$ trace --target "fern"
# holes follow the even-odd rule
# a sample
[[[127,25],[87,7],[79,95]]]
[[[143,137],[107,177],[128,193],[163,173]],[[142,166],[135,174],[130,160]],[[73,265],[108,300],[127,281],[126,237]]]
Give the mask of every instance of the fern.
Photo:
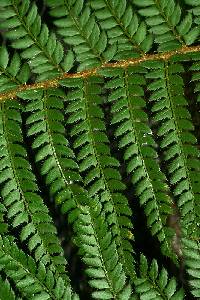
[[[148,218],[147,223],[150,227],[153,235],[157,234],[162,244],[162,252],[174,259],[170,241],[172,236],[169,228],[166,227],[166,223],[167,215],[172,214],[172,202],[167,194],[169,190],[166,184],[165,176],[162,173],[157,162],[157,154],[155,150],[156,144],[151,136],[152,132],[148,124],[147,114],[144,111],[145,103],[142,97],[144,93],[142,86],[146,83],[143,75],[146,71],[142,68],[137,67],[123,70],[119,69],[111,70],[106,69],[101,72],[104,76],[112,78],[106,83],[106,88],[110,88],[112,91],[108,97],[108,101],[114,102],[111,111],[113,116],[111,124],[119,124],[115,134],[120,139],[119,148],[125,148],[124,159],[127,160],[127,172],[132,174],[132,183],[137,186],[136,191],[137,195],[140,196],[140,201],[141,205],[145,205],[145,212]]]
[[[199,72],[200,68],[199,64],[198,60],[199,62],[199,55],[200,54],[196,53],[189,57],[193,60],[191,61],[195,61],[190,68],[190,69],[192,72],[192,81],[195,83],[195,87],[194,92],[198,93],[197,95],[197,99],[198,103],[200,101],[199,92],[200,88],[199,83]]]
[[[185,262],[188,274],[190,279],[189,281],[191,286],[192,292],[193,295],[198,298],[200,294],[199,281],[199,274],[200,270],[199,266],[200,256],[200,248],[199,241],[194,240],[186,238],[184,238],[183,240],[182,238],[182,243],[183,253],[185,257]]]
[[[150,97],[150,101],[157,101],[152,107],[152,111],[155,112],[154,118],[156,122],[162,121],[163,123],[159,128],[157,133],[159,137],[163,137],[160,144],[161,148],[166,149],[164,159],[170,162],[168,169],[171,184],[174,185],[174,195],[179,197],[178,204],[180,208],[182,217],[181,220],[183,228],[187,229],[187,234],[191,235],[197,238],[199,234],[199,215],[198,211],[199,185],[199,176],[198,172],[199,168],[196,164],[199,154],[198,149],[195,147],[196,139],[192,133],[193,127],[190,114],[187,108],[187,102],[183,94],[183,81],[179,74],[183,71],[183,67],[178,63],[166,63],[154,62],[150,64],[145,62],[147,68],[154,69],[146,76],[155,79],[147,88],[153,92]],[[193,213],[189,214],[192,209]]]
[[[168,279],[168,275],[166,269],[162,268],[162,269],[159,274],[158,266],[156,260],[153,260],[150,266],[151,267],[148,267],[148,263],[145,256],[142,255],[140,258],[140,275],[135,281],[136,290],[140,295],[140,299],[168,299],[179,300],[184,299],[184,293],[182,289],[176,290],[176,282],[174,278]]]
[[[190,9],[187,10],[192,13],[194,16],[194,21],[198,26],[200,21],[199,15],[200,17],[200,6],[198,1],[194,0],[185,0],[185,2],[188,6],[186,7]]]
[[[131,286],[125,286],[126,278],[123,266],[118,257],[116,244],[112,237],[111,233],[108,229],[105,220],[105,214],[103,214],[101,204],[94,202],[91,208],[87,207],[84,207],[80,215],[80,224],[77,225],[77,234],[76,243],[79,244],[82,250],[83,261],[90,266],[86,271],[87,275],[91,277],[90,285],[98,290],[92,293],[94,299],[130,299],[131,293]]]
[[[45,264],[52,263],[52,267],[57,269],[58,273],[63,274],[63,277],[68,281],[65,274],[65,266],[66,262],[63,256],[63,252],[56,236],[56,230],[48,213],[48,209],[43,203],[42,199],[38,194],[38,188],[35,181],[35,177],[32,172],[29,164],[26,158],[27,154],[24,148],[20,143],[22,140],[20,125],[21,118],[17,108],[19,105],[15,102],[7,101],[1,108],[1,119],[0,123],[1,127],[1,179],[0,181],[2,185],[1,194],[4,204],[7,209],[7,217],[12,223],[13,228],[20,227],[23,223],[23,227],[20,231],[20,237],[21,241],[27,241],[30,252],[34,252],[34,254],[36,261],[41,261]],[[5,111],[9,112],[6,115]]]
[[[105,31],[101,31],[98,24],[95,19],[94,15],[91,16],[91,10],[89,6],[85,6],[83,1],[78,0],[78,1],[71,0],[69,1],[61,1],[57,2],[49,0],[47,4],[52,8],[50,14],[54,17],[59,18],[54,23],[58,28],[57,33],[62,36],[65,43],[73,47],[73,51],[75,52],[77,61],[80,63],[78,70],[82,70],[100,65],[107,60],[112,59],[116,51],[116,46],[108,46],[107,36]]]
[[[168,299],[173,300],[200,298],[200,204],[199,121],[200,59],[199,30],[200,3],[196,0],[142,0],[101,0],[97,1],[67,0],[24,1],[20,0],[1,0],[0,5],[0,32],[2,44],[0,48],[0,299],[20,300],[24,299],[43,300],[111,299],[124,300]]]
[[[1,82],[1,92],[11,91],[20,85],[25,83],[29,80],[30,71],[29,67],[27,63],[23,63],[23,65],[20,64],[22,64],[21,59],[18,53],[15,53],[12,58],[9,58],[9,54],[6,48],[7,47],[1,47],[0,52],[0,70],[1,74],[0,78]]]
[[[8,280],[3,280],[2,276],[1,278],[0,276],[0,291],[1,299],[3,299],[3,297],[7,297],[5,298],[9,300],[20,299],[19,297],[15,297],[15,294],[13,290],[10,286],[10,284]]]
[[[122,59],[130,57],[136,57],[140,54],[148,51],[151,46],[152,42],[152,38],[151,34],[148,34],[145,23],[140,21],[137,14],[130,5],[125,2],[127,1],[117,1],[104,0],[96,2],[91,0],[91,5],[95,10],[95,14],[100,21],[102,29],[106,30],[109,39],[109,43],[113,44],[117,42],[118,48],[118,53],[113,57],[116,59]]]
[[[18,0],[13,0],[11,1],[3,1],[0,5],[2,13],[1,17],[2,19],[0,29],[10,29],[5,32],[5,36],[12,41],[11,46],[15,49],[22,49],[21,57],[28,60],[32,70],[34,73],[38,74],[38,80],[43,80],[48,78],[57,76],[60,73],[65,70],[65,63],[62,43],[56,40],[55,33],[50,33],[48,28],[45,24],[41,24],[41,18],[37,11],[37,7],[35,3],[31,4],[29,0],[22,1]]]
[[[7,268],[7,276],[15,282],[17,290],[21,293],[22,297],[29,297],[29,299],[78,299],[76,295],[72,295],[70,288],[65,288],[64,283],[61,277],[55,282],[55,276],[51,270],[47,270],[41,261],[37,266],[33,259],[20,250],[17,246],[9,236],[0,240],[1,245],[0,258],[0,262],[1,270]],[[5,294],[1,295],[5,297]]]
[[[104,203],[104,209],[109,215],[107,220],[109,225],[113,227],[113,235],[116,236],[116,242],[119,247],[119,251],[129,273],[133,274],[134,272],[133,260],[129,252],[133,252],[130,243],[128,239],[131,234],[130,229],[132,227],[130,219],[131,212],[128,206],[127,200],[121,193],[125,187],[121,181],[121,177],[116,167],[119,166],[119,162],[113,157],[111,157],[110,150],[108,146],[108,139],[105,132],[105,125],[103,119],[103,113],[99,105],[101,103],[101,99],[98,94],[101,81],[102,80],[94,77],[89,80],[77,80],[73,81],[65,80],[60,83],[65,86],[79,87],[67,95],[67,99],[73,101],[67,108],[67,113],[71,114],[68,119],[68,124],[77,122],[71,132],[72,137],[79,134],[79,137],[74,140],[74,148],[80,148],[77,158],[80,163],[80,173],[85,172],[85,178],[84,182],[85,186],[88,190],[90,198],[96,195],[100,196],[100,201]],[[93,103],[93,96],[96,100],[96,103]]]
[[[199,34],[199,28],[196,26],[192,27],[193,25],[193,21],[192,14],[188,13],[186,16],[182,17],[182,11],[180,5],[173,0],[167,1],[163,1],[149,0],[142,2],[137,0],[133,0],[133,3],[141,7],[138,11],[140,15],[144,16],[147,24],[150,28],[150,32],[154,33],[155,39],[154,37],[155,42],[159,44],[158,51],[167,51],[179,48],[182,45],[190,45],[195,41]]]
[[[38,150],[35,157],[36,162],[39,163],[43,160],[43,163],[40,169],[41,175],[46,177],[46,184],[50,187],[49,191],[51,195],[56,197],[56,202],[59,203],[66,202],[69,198],[69,203],[63,205],[63,211],[75,208],[74,200],[72,199],[73,195],[72,182],[80,181],[81,178],[77,171],[78,166],[74,160],[74,153],[67,145],[68,143],[64,135],[65,128],[62,124],[64,117],[60,111],[63,107],[62,97],[63,95],[60,89],[60,96],[58,99],[58,94],[59,90],[49,90],[44,92],[36,91],[30,98],[29,94],[21,92],[20,95],[24,100],[28,97],[30,103],[27,104],[26,111],[31,113],[26,122],[29,127],[27,134],[29,136],[34,136],[35,138],[32,145],[33,148]],[[69,216],[69,221],[71,222],[76,218],[79,211],[77,207]]]

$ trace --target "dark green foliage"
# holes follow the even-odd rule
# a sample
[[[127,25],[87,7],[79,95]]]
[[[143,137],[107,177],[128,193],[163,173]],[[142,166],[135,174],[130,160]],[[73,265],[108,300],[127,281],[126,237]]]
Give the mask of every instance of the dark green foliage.
[[[116,42],[118,51],[114,57],[114,59],[124,59],[128,57],[137,57],[141,54],[147,52],[150,48],[152,44],[152,35],[148,33],[145,22],[140,20],[137,13],[132,6],[124,1],[116,0],[118,1],[102,0],[98,1],[92,0],[91,3],[91,7],[95,10],[95,14],[100,24],[102,29],[106,31],[110,44],[114,45]]]
[[[173,233],[170,233],[170,228],[166,228],[166,220],[168,215],[172,214],[172,201],[168,195],[169,189],[166,183],[165,175],[161,172],[158,161],[158,156],[156,152],[156,144],[152,136],[152,132],[148,123],[148,117],[144,110],[146,105],[143,98],[144,94],[143,86],[146,84],[144,76],[146,70],[140,67],[136,67],[123,70],[119,69],[110,70],[106,69],[101,71],[101,74],[111,79],[106,84],[106,88],[111,90],[108,97],[108,101],[113,103],[111,108],[112,116],[111,124],[117,124],[115,135],[119,140],[119,147],[124,149],[124,158],[127,163],[127,173],[132,174],[132,183],[136,188],[136,192],[140,199],[140,204],[145,206],[145,212],[147,216],[147,223],[150,228],[153,235],[157,235],[162,244],[162,250],[165,255],[175,258],[171,246],[171,240]]]
[[[160,299],[158,300],[164,299],[179,300],[184,299],[184,293],[182,289],[177,290],[175,277],[170,279],[169,280],[168,275],[166,269],[162,268],[163,269],[159,272],[157,261],[154,259],[149,268],[148,266],[146,258],[142,255],[141,254],[140,261],[140,276],[134,281],[136,288],[136,293],[137,291],[140,295],[140,299],[142,300],[149,299],[156,299],[154,300]]]
[[[200,297],[200,281],[199,277],[200,267],[200,245],[198,240],[194,240],[186,238],[183,238],[182,241],[183,254],[185,258],[185,262],[187,271],[190,277],[190,283],[192,291],[192,293],[196,298]]]
[[[78,68],[79,71],[101,65],[105,61],[112,59],[116,51],[116,45],[109,46],[107,36],[105,31],[101,31],[99,24],[96,22],[94,14],[93,16],[89,5],[84,5],[84,1],[80,0],[58,1],[47,0],[47,4],[52,8],[50,12],[51,16],[55,17],[56,19],[54,22],[58,29],[58,34],[62,36],[65,43],[71,46],[76,55],[76,58],[80,64]]]
[[[71,136],[76,137],[74,141],[73,147],[78,150],[77,160],[80,162],[79,171],[85,174],[84,182],[84,186],[88,189],[88,193],[90,197],[98,196],[104,207],[104,212],[107,213],[107,219],[108,225],[112,228],[113,236],[116,237],[116,243],[119,248],[119,252],[126,267],[129,274],[134,274],[134,270],[132,254],[133,250],[128,239],[132,235],[130,231],[132,225],[130,220],[131,212],[127,200],[122,194],[126,186],[121,181],[121,177],[117,168],[120,164],[115,158],[111,156],[109,145],[109,141],[106,134],[106,129],[103,112],[100,106],[102,100],[99,94],[101,90],[100,84],[104,84],[100,78],[92,77],[93,78],[82,80],[83,79],[62,80],[61,84],[68,87],[77,88],[68,93],[66,98],[69,102],[66,111],[69,115],[68,120],[68,124],[76,124],[71,130]]]
[[[65,272],[65,268],[66,262],[63,256],[63,252],[56,235],[56,229],[53,224],[47,208],[39,195],[39,191],[34,174],[32,172],[31,167],[27,159],[27,153],[25,149],[22,145],[23,141],[21,131],[21,118],[19,108],[19,103],[9,101],[1,104],[0,121],[1,152],[0,171],[1,194],[3,203],[7,210],[7,219],[9,220],[9,224],[14,228],[20,228],[19,233],[20,240],[27,243],[29,251],[34,254],[36,261],[40,261],[46,264],[52,263],[52,268],[57,269],[58,273],[63,274],[63,278],[68,281]]]
[[[41,1],[19,0],[0,0],[0,31],[2,43],[0,50],[0,299],[17,300],[28,299],[35,300],[58,299],[67,300],[90,299],[143,300],[156,299],[173,300],[200,298],[200,155],[196,124],[193,113],[199,115],[200,67],[200,49],[198,45],[200,29],[200,0],[85,0],[47,0]],[[81,273],[81,278],[75,278],[78,283],[74,283],[73,272]],[[74,255],[81,258],[74,265]]]
[[[120,261],[117,251],[116,243],[112,238],[111,232],[109,232],[106,220],[105,219],[105,214],[100,203],[94,201],[91,207],[84,207],[81,209],[80,220],[76,225],[76,229],[77,233],[76,242],[82,249],[83,260],[89,267],[86,271],[87,275],[91,278],[89,282],[91,286],[98,290],[93,293],[93,297],[96,299],[126,299],[130,299],[131,291],[131,286],[125,286],[126,278],[122,263]]]
[[[152,107],[152,111],[154,114],[154,120],[162,124],[157,131],[157,135],[161,138],[160,147],[165,150],[164,160],[169,161],[168,170],[170,178],[170,182],[173,187],[174,196],[178,198],[178,202],[177,203],[180,209],[182,218],[181,220],[183,228],[186,229],[188,235],[197,238],[199,237],[200,215],[200,206],[199,202],[200,196],[200,191],[199,156],[199,152],[195,145],[197,141],[192,132],[194,128],[191,120],[191,116],[187,108],[188,103],[184,95],[183,84],[183,80],[180,75],[184,70],[181,64],[172,62],[166,63],[155,62],[149,64],[148,62],[144,63],[145,67],[152,70],[145,76],[153,81],[148,85],[148,89],[152,92],[149,99],[151,102],[155,101],[155,103]]]
[[[179,3],[173,0],[162,0],[164,1],[150,0],[141,1],[139,0],[133,0],[133,3],[139,7],[138,13],[142,16],[144,16],[146,22],[149,27],[155,38],[155,43],[159,44],[158,51],[167,51],[178,48],[182,45],[191,45],[197,38],[199,34],[199,27],[193,25],[193,18],[191,12],[187,12],[187,13],[183,18],[182,13],[182,9]]]
[[[17,0],[12,0],[10,1],[1,1],[0,4],[2,21],[0,25],[0,29],[9,29],[9,31],[5,32],[5,37],[12,41],[11,45],[14,49],[18,49],[22,50],[21,57],[28,60],[31,70],[38,75],[38,80],[42,80],[56,76],[63,71],[69,71],[65,66],[63,48],[62,44],[58,41],[56,39],[55,33],[49,31],[48,27],[44,24],[41,23],[41,18],[38,12],[36,4],[32,3],[28,0],[23,1]]]
[[[200,89],[200,82],[199,84],[200,78],[200,62],[199,64],[200,57],[199,53],[193,53],[195,54],[191,55],[191,59],[194,61],[191,67],[190,68],[191,72],[192,70],[192,80],[195,84],[195,87],[194,92],[198,93],[197,94],[197,101],[200,102],[200,97],[199,93]]]
[[[1,71],[0,82],[1,86],[0,88],[0,92],[3,92],[10,91],[16,88],[19,84],[24,83],[28,81],[30,75],[30,71],[29,67],[27,63],[22,63],[21,59],[18,53],[16,53],[10,58],[7,50],[6,47],[1,47],[0,50],[0,73]]]
[[[12,238],[8,236],[8,237],[0,239],[1,250],[0,251],[0,269],[4,271],[5,270],[8,277],[14,281],[16,285],[16,290],[19,291],[23,298],[28,299],[39,299],[43,300],[50,299],[59,299],[74,300],[79,299],[74,295],[73,297],[69,287],[66,288],[63,281],[61,277],[56,278],[55,274],[52,269],[47,269],[44,264],[40,262],[36,264],[34,260],[28,255],[21,251],[14,242]],[[2,294],[1,297],[6,296],[6,294]]]
[[[33,95],[22,92],[20,95],[23,99],[30,99],[26,106],[26,112],[31,112],[31,115],[27,118],[26,123],[28,127],[27,135],[35,138],[31,147],[36,151],[37,151],[35,159],[40,165],[40,171],[41,175],[46,177],[46,183],[49,187],[49,194],[54,197],[57,203],[64,203],[62,208],[63,212],[66,212],[74,208],[74,209],[69,216],[69,221],[72,222],[76,219],[78,213],[78,209],[73,199],[73,182],[81,181],[81,178],[77,171],[78,166],[74,160],[75,156],[72,150],[68,146],[68,142],[65,136],[65,129],[63,125],[64,117],[62,112],[63,106],[63,97],[64,95],[62,90],[58,90],[39,91],[35,91]],[[57,101],[60,93],[59,101]]]
[[[10,286],[9,281],[7,279],[5,280],[2,279],[2,277],[0,277],[0,295],[2,296],[0,296],[2,300],[6,298],[6,299],[11,300],[20,299],[19,297],[15,297],[15,293],[14,292]]]
[[[198,0],[184,0],[184,2],[188,5],[187,8],[190,8],[189,11],[190,12],[194,15],[194,21],[198,26],[200,23],[200,4]]]

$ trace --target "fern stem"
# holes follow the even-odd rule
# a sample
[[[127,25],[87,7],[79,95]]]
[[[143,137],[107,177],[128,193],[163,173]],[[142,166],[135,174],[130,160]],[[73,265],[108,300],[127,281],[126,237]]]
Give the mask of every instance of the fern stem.
[[[108,68],[126,68],[129,66],[139,65],[144,62],[149,61],[158,60],[163,61],[167,61],[171,58],[177,56],[181,54],[186,55],[196,52],[200,51],[200,46],[191,46],[189,47],[185,46],[181,48],[173,51],[163,53],[153,54],[146,54],[140,58],[123,60],[117,62],[109,63],[105,63],[98,67],[88,70],[75,73],[63,73],[59,76],[49,80],[46,80],[32,84],[26,84],[22,85],[11,91],[4,93],[0,93],[0,101],[8,99],[12,99],[16,98],[18,93],[24,91],[31,89],[31,90],[35,90],[39,89],[57,87],[60,85],[59,81],[66,78],[84,78],[89,77],[100,74],[101,69]]]

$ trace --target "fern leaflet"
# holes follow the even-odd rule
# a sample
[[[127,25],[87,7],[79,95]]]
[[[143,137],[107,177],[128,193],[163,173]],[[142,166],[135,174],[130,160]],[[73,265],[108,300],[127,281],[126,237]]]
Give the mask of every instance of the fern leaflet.
[[[140,7],[138,13],[145,17],[146,22],[150,28],[150,31],[154,34],[155,38],[155,42],[159,44],[158,51],[170,51],[178,48],[182,45],[188,45],[192,44],[196,40],[199,35],[199,27],[193,27],[193,21],[192,14],[188,13],[183,19],[182,16],[182,11],[180,5],[173,0],[164,0],[160,1],[154,0],[141,1],[137,0],[133,0],[133,3]]]
[[[67,108],[68,118],[68,124],[76,124],[72,127],[71,136],[75,137],[74,144],[74,148],[78,150],[78,161],[80,161],[80,172],[86,175],[84,182],[88,190],[90,198],[97,195],[103,203],[105,212],[109,213],[108,223],[112,228],[113,234],[116,238],[116,243],[119,248],[120,256],[123,260],[126,266],[127,271],[133,278],[134,274],[134,263],[131,255],[132,251],[132,247],[128,239],[131,238],[130,230],[131,226],[130,215],[130,211],[128,207],[127,199],[121,193],[125,187],[121,181],[121,177],[116,168],[120,164],[117,160],[111,156],[108,144],[108,139],[105,130],[105,124],[103,120],[103,113],[100,106],[101,102],[99,95],[101,79],[94,77],[89,80],[75,79],[61,81],[61,84],[67,87],[74,87],[75,89],[70,91],[67,96],[67,100],[70,102]],[[96,101],[92,102],[95,96]]]
[[[110,44],[114,44],[117,43],[118,49],[117,53],[114,57],[116,60],[140,56],[140,55],[149,50],[152,44],[152,35],[148,33],[145,22],[141,22],[136,12],[133,12],[132,5],[128,4],[126,0],[120,1],[105,0],[95,1],[91,0],[91,7],[95,10],[95,14],[98,19],[103,30],[106,30]]]
[[[41,24],[41,18],[37,11],[37,7],[34,3],[31,5],[29,0],[22,1],[20,0],[1,1],[0,8],[2,21],[0,25],[0,29],[7,29],[4,34],[9,39],[12,41],[11,45],[13,48],[22,50],[21,55],[24,59],[27,59],[32,71],[38,75],[37,79],[42,80],[54,77],[64,71],[68,71],[68,56],[64,57],[64,52],[62,44],[56,40],[56,36],[53,32],[49,32],[48,28],[45,24]]]
[[[145,63],[146,67],[152,70],[145,76],[154,80],[149,84],[148,89],[153,91],[149,100],[157,102],[152,107],[152,112],[154,112],[154,121],[163,123],[159,127],[157,134],[162,138],[160,145],[162,149],[165,149],[165,160],[169,162],[168,170],[170,178],[170,182],[174,187],[174,193],[175,197],[179,197],[178,204],[181,214],[181,220],[183,228],[187,229],[188,236],[199,237],[199,226],[200,222],[199,207],[198,201],[200,192],[199,188],[200,176],[193,170],[198,170],[198,165],[195,165],[199,155],[198,149],[195,147],[196,139],[192,133],[193,127],[190,115],[187,108],[187,102],[183,94],[183,81],[179,74],[183,71],[183,67],[178,63],[163,63],[155,61],[149,63]]]
[[[24,297],[32,300],[35,299],[44,299],[42,300],[53,299],[77,300],[79,299],[76,294],[72,294],[71,288],[69,287],[65,288],[64,283],[61,277],[55,280],[55,275],[51,269],[47,270],[44,264],[40,261],[37,265],[32,257],[25,255],[25,253],[18,248],[16,244],[10,236],[4,238],[0,238],[0,269],[6,269],[7,276],[15,282],[16,287]]]
[[[94,299],[118,299],[122,300],[131,299],[131,289],[130,285],[126,285],[126,276],[119,258],[115,242],[112,238],[111,232],[108,228],[107,223],[105,220],[105,214],[103,213],[101,204],[94,200],[90,207],[84,206],[81,211],[80,220],[76,225],[77,231],[77,235],[76,242],[82,250],[83,260],[90,267],[86,269],[87,276],[91,277],[89,283],[96,291],[92,293]]]
[[[167,194],[169,191],[164,174],[161,171],[157,159],[158,156],[155,149],[156,145],[153,139],[151,130],[148,124],[148,118],[144,111],[145,107],[145,103],[143,99],[144,93],[143,86],[145,82],[143,74],[145,74],[145,69],[141,67],[136,67],[127,69],[117,69],[113,70],[105,69],[100,72],[110,80],[106,83],[106,88],[112,90],[108,96],[108,101],[112,103],[112,119],[111,124],[118,125],[115,135],[119,140],[119,147],[124,149],[124,158],[127,162],[127,172],[132,174],[132,182],[135,187],[136,184],[136,192],[140,199],[140,204],[145,206],[145,212],[147,216],[147,223],[150,228],[153,235],[156,234],[162,245],[162,249],[163,253],[175,259],[171,246],[172,231],[166,226],[167,217],[172,213],[172,202],[170,198]]]
[[[147,260],[145,256],[141,255],[140,260],[140,275],[134,282],[136,287],[136,291],[140,296],[141,300],[149,299],[162,300],[160,299],[180,300],[184,299],[184,294],[183,289],[177,290],[176,286],[176,282],[174,278],[168,279],[168,275],[167,271],[163,267],[159,274],[157,261],[153,260],[149,268],[148,265]]]
[[[20,114],[19,103],[10,100],[3,103],[1,103],[0,118],[0,143],[1,147],[0,162],[0,172],[1,194],[3,201],[3,203],[7,209],[7,217],[11,222],[13,228],[20,227],[20,237],[21,241],[26,241],[30,252],[33,252],[36,260],[41,261],[45,264],[52,263],[52,268],[62,275],[66,283],[69,280],[65,272],[66,261],[63,256],[63,252],[56,235],[56,230],[48,213],[48,210],[38,193],[38,188],[35,177],[28,162],[26,150],[23,146],[23,141],[21,131],[21,118]]]

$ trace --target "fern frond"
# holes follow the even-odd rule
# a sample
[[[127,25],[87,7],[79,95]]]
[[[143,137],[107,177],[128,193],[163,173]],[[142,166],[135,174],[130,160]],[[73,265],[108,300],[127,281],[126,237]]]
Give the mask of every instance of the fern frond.
[[[0,49],[0,90],[1,94],[3,92],[10,91],[14,89],[21,84],[23,84],[27,82],[30,76],[30,71],[29,67],[27,63],[22,64],[21,59],[18,53],[15,53],[11,59],[9,55],[7,48],[2,46]]]
[[[84,4],[84,1],[80,0],[74,0],[66,1],[64,0],[55,2],[51,0],[46,0],[47,4],[51,7],[50,15],[58,19],[54,22],[58,28],[57,33],[63,37],[64,42],[72,47],[75,53],[77,61],[80,63],[78,67],[78,71],[95,67],[100,65],[104,62],[112,59],[116,51],[116,45],[110,46],[108,45],[107,36],[105,32],[100,29],[95,19],[95,16],[91,12],[90,6]]]
[[[6,233],[7,233],[8,229],[8,225],[6,221],[5,220],[5,219],[7,212],[6,208],[2,202],[2,200],[0,197],[0,235],[2,235]]]
[[[40,1],[22,0],[0,0],[0,228],[0,300],[78,300],[79,296],[73,290],[73,285],[80,293],[81,299],[151,300],[180,300],[200,297],[200,152],[197,138],[200,92],[200,0],[44,0]],[[139,255],[143,248],[149,257],[157,255],[159,260],[154,259],[149,264],[144,254]],[[157,264],[162,261],[163,255],[169,266],[169,272]],[[67,256],[70,260],[71,282],[67,269]],[[129,203],[135,194],[137,205]],[[136,240],[132,232],[135,218]],[[70,223],[66,232],[64,224],[65,220]],[[176,275],[177,281],[168,274]]]
[[[4,238],[0,238],[0,269],[4,271],[9,279],[10,279],[14,282],[16,287],[25,298],[33,300],[39,299],[43,300],[52,299],[56,300],[60,299],[73,300],[77,300],[79,299],[77,295],[72,293],[70,286],[65,287],[63,279],[60,277],[56,279],[55,273],[47,267],[41,262],[36,263],[33,258],[21,251],[10,236]]]
[[[57,204],[62,204],[62,213],[68,213],[68,220],[71,224],[76,220],[79,214],[79,209],[77,201],[84,201],[87,196],[85,191],[79,187],[77,183],[81,182],[81,177],[78,172],[78,166],[75,160],[75,156],[69,145],[68,141],[65,137],[65,129],[63,125],[64,117],[62,110],[64,108],[63,99],[65,95],[61,89],[50,89],[48,90],[32,91],[19,93],[19,96],[27,102],[26,107],[26,111],[31,113],[26,122],[28,126],[27,136],[35,138],[33,140],[32,147],[36,152],[35,159],[40,168],[39,168],[41,175],[45,177],[47,186],[49,186],[49,190],[50,194],[54,199]]]
[[[198,0],[184,0],[184,2],[188,5],[187,9],[189,7],[193,7],[189,9],[189,13],[190,11],[194,16],[194,23],[196,23],[199,27],[200,23],[200,4]]]
[[[67,283],[69,280],[65,268],[67,263],[63,255],[63,251],[56,235],[57,232],[47,209],[38,193],[40,192],[36,183],[36,179],[32,171],[27,158],[27,153],[23,145],[23,140],[21,126],[20,104],[16,101],[8,100],[5,102],[1,102],[0,117],[0,145],[1,149],[0,156],[0,173],[1,195],[4,204],[7,209],[7,217],[13,228],[19,228],[19,233],[21,241],[27,244],[30,252],[34,254],[36,261],[40,261],[47,265],[61,275]]]
[[[49,31],[48,27],[44,24],[42,24],[40,15],[38,13],[36,4],[33,1],[32,5],[29,0],[9,0],[0,2],[0,9],[1,21],[0,28],[5,29],[4,36],[12,41],[11,46],[15,49],[21,50],[21,57],[28,60],[29,65],[34,73],[38,74],[37,80],[42,80],[51,78],[57,76],[64,71],[68,71],[69,63],[67,61],[73,59],[66,56],[64,57],[64,52],[62,44],[56,40],[55,34]]]
[[[175,278],[168,279],[168,274],[165,268],[162,268],[160,272],[159,271],[157,261],[154,259],[149,267],[145,256],[141,254],[140,261],[140,276],[134,281],[135,287],[136,292],[140,295],[140,299],[143,300],[149,299],[156,300],[168,299],[171,300],[180,300],[184,299],[184,292],[182,288],[177,291],[177,284]]]
[[[109,230],[105,217],[105,215],[102,210],[102,205],[98,202],[93,200],[89,205],[82,207],[79,221],[77,222],[76,227],[77,234],[76,241],[82,251],[83,260],[88,267],[85,271],[90,278],[89,283],[95,291],[92,294],[94,299],[122,299],[126,300],[130,299],[132,291],[130,285],[127,285],[126,281],[126,276],[124,270],[117,252],[117,248],[115,242],[112,237],[111,230]]]
[[[104,211],[108,213],[107,221],[112,228],[112,232],[116,239],[118,250],[129,274],[134,278],[134,263],[132,255],[133,251],[129,240],[132,236],[131,232],[132,226],[130,218],[131,214],[131,210],[128,206],[128,201],[122,193],[125,187],[121,180],[121,176],[117,168],[120,164],[115,158],[111,156],[108,137],[107,137],[103,111],[101,107],[102,99],[99,95],[101,90],[100,85],[102,82],[101,78],[95,77],[87,79],[67,79],[60,82],[63,86],[70,88],[67,97],[68,105],[66,111],[68,115],[67,123],[72,125],[71,136],[75,139],[73,145],[78,153],[77,158],[79,162],[80,172],[84,177],[85,188],[87,188],[90,197],[98,196],[104,207]]]
[[[190,66],[190,71],[192,71],[192,77],[191,81],[194,82],[195,85],[194,92],[197,93],[197,102],[200,102],[200,54],[198,53],[191,53],[189,56],[189,58],[193,61],[191,68]]]
[[[198,238],[200,233],[199,229],[200,219],[199,208],[200,190],[199,188],[200,184],[199,161],[198,162],[199,152],[196,146],[196,139],[192,132],[194,128],[191,120],[191,116],[187,108],[188,104],[184,96],[183,85],[183,80],[180,75],[184,70],[182,65],[173,61],[169,62],[152,61],[144,64],[149,70],[146,77],[151,79],[152,81],[148,86],[148,88],[151,92],[150,101],[155,101],[155,103],[152,107],[152,111],[154,114],[154,119],[159,125],[157,135],[162,139],[160,143],[161,148],[164,150],[164,158],[168,163],[168,170],[170,182],[173,187],[174,196],[179,198],[178,201],[178,207],[180,208],[181,218],[181,226],[186,229],[188,237]]]
[[[113,0],[102,0],[98,1],[92,0],[91,3],[91,7],[95,10],[95,14],[98,19],[102,29],[106,31],[108,36],[109,43],[112,44],[117,43],[118,48],[115,56],[114,57],[115,60],[137,57],[144,53],[149,51],[152,45],[152,35],[148,34],[145,22],[141,22],[136,12],[134,12],[130,4],[126,0],[120,1],[122,0],[111,1]]]
[[[21,298],[16,296],[14,291],[13,290],[10,285],[10,281],[9,283],[8,279],[3,280],[3,279],[0,274],[0,299],[3,300],[21,300]]]
[[[184,258],[184,262],[186,267],[186,270],[189,276],[189,281],[191,288],[191,293],[196,297],[194,298],[199,298],[200,296],[200,244],[199,240],[193,240],[186,237],[182,239],[182,250]]]
[[[140,200],[140,204],[145,206],[144,210],[147,217],[147,224],[151,230],[152,234],[157,236],[161,244],[162,253],[175,259],[171,245],[171,241],[173,233],[170,228],[166,226],[167,217],[172,213],[172,201],[168,195],[169,189],[167,185],[165,176],[160,169],[158,161],[158,156],[156,150],[156,144],[152,136],[152,132],[150,128],[147,115],[145,111],[146,105],[144,99],[144,91],[143,86],[146,84],[144,75],[147,71],[143,68],[138,66],[125,69],[112,69],[104,68],[100,73],[109,79],[105,86],[111,92],[108,92],[108,102],[112,103],[111,111],[112,115],[111,125],[117,124],[118,128],[116,130],[115,135],[119,140],[119,147],[124,149],[124,158],[127,163],[126,166],[127,173],[132,174],[132,183],[136,188],[136,192]]]
[[[155,37],[155,43],[159,43],[158,51],[169,51],[174,50],[184,45],[189,45],[193,44],[198,37],[200,32],[199,28],[193,26],[193,18],[191,13],[189,13],[184,17],[182,16],[182,12],[181,8],[179,4],[173,0],[161,0],[163,1],[151,0],[143,1],[137,0],[133,0],[133,3],[140,8],[138,11],[139,14],[144,17],[147,24],[150,28],[150,32],[152,32]]]
[[[77,231],[78,239],[82,241],[84,237],[83,233],[77,225],[83,217],[83,212],[80,216],[80,203],[86,203],[91,206],[93,201],[89,199],[86,192],[83,194],[79,193],[82,189],[77,185],[82,179],[78,173],[77,166],[74,160],[74,155],[72,151],[68,146],[68,142],[64,136],[64,128],[62,124],[64,117],[60,111],[63,107],[63,96],[62,91],[57,89],[58,90],[37,91],[29,93],[20,93],[19,95],[24,99],[28,98],[28,103],[26,106],[26,111],[31,113],[26,122],[29,127],[28,132],[28,136],[35,136],[33,144],[33,148],[38,150],[35,157],[37,163],[42,163],[41,170],[41,174],[46,176],[46,184],[50,186],[50,194],[55,198],[57,203],[63,202],[62,212],[69,212],[68,220],[74,223],[75,231]],[[81,244],[83,243],[77,243],[81,250],[84,248],[86,256],[91,255],[91,249]],[[109,292],[104,291],[100,293],[96,292],[94,295],[103,297],[108,296]],[[90,282],[93,287],[97,282],[98,280],[94,280]],[[98,222],[94,218],[93,222],[96,227]],[[111,271],[113,266],[109,266]],[[86,237],[83,241],[87,242]],[[88,241],[90,240],[88,236]]]

